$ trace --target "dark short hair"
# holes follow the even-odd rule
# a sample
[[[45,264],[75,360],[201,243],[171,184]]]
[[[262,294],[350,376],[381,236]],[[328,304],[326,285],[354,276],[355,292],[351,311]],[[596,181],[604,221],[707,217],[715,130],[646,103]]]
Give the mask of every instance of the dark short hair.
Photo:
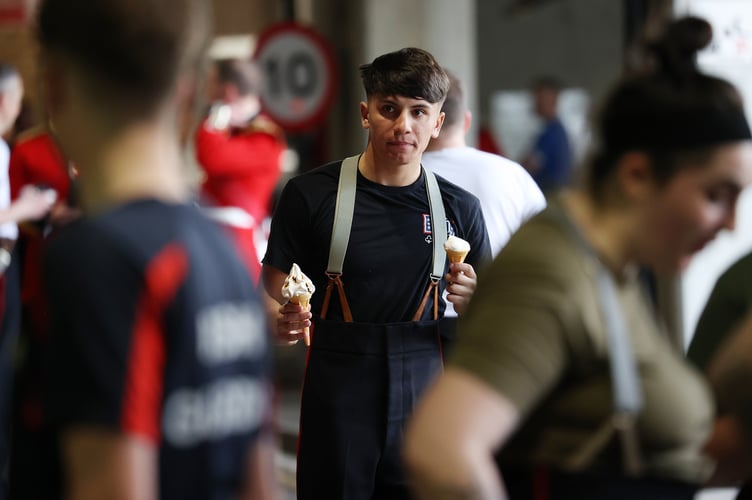
[[[207,45],[210,28],[210,14],[208,0],[43,0],[38,13],[37,35],[42,47],[51,52],[59,52],[77,63],[87,77],[90,85],[125,112],[136,115],[144,115],[153,112],[172,88],[178,75],[190,68],[198,71]]]
[[[672,22],[661,38],[647,47],[655,58],[654,63],[643,73],[625,77],[607,94],[595,124],[595,148],[587,179],[591,191],[599,200],[603,195],[603,187],[613,172],[620,157],[628,151],[643,151],[650,157],[654,176],[665,184],[680,168],[701,165],[722,145],[752,138],[744,112],[742,100],[736,88],[725,80],[701,73],[696,64],[696,53],[710,43],[712,36],[711,24],[699,18],[687,17]]]
[[[534,91],[541,90],[550,90],[558,93],[562,90],[563,86],[562,82],[557,78],[553,76],[549,75],[544,75],[536,78],[532,81],[531,87]]]
[[[404,48],[378,57],[371,63],[360,66],[360,72],[367,98],[374,95],[389,96],[402,96],[426,100],[431,103],[438,103],[443,102],[449,88],[449,79],[446,73],[430,53],[418,48]]]
[[[215,64],[219,83],[226,84],[232,84],[236,86],[241,96],[261,93],[263,81],[262,75],[256,63],[250,60],[234,59],[219,59]]]
[[[465,112],[467,108],[463,87],[461,82],[451,71],[446,71],[450,82],[450,86],[441,109],[445,114],[443,127],[450,128],[463,123]]]

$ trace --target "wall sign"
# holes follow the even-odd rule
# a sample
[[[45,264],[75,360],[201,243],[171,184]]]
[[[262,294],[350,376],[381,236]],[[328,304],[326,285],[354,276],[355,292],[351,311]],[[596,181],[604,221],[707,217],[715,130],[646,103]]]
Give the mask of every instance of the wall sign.
[[[332,104],[337,84],[337,72],[332,49],[323,37],[312,29],[291,22],[272,25],[260,35],[257,44],[255,59],[265,73],[266,83],[262,96],[265,111],[276,121],[287,130],[297,132],[312,128],[323,121]]]

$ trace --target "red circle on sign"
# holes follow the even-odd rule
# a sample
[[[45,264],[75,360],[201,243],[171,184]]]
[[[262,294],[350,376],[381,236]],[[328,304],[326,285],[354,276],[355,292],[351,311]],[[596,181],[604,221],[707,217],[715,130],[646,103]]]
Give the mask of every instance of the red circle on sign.
[[[281,126],[291,132],[300,132],[311,128],[323,122],[332,105],[337,87],[338,74],[334,56],[330,45],[319,33],[308,27],[292,22],[283,22],[269,27],[260,34],[254,55],[254,59],[258,62],[262,62],[266,50],[274,44],[279,43],[281,39],[288,38],[302,39],[305,43],[306,50],[310,50],[314,56],[311,60],[322,62],[325,78],[324,87],[318,94],[312,103],[298,97],[289,99],[285,107],[288,112],[282,113],[278,104],[273,106],[267,94],[262,91],[262,100],[265,112]],[[262,63],[261,70],[268,71]]]

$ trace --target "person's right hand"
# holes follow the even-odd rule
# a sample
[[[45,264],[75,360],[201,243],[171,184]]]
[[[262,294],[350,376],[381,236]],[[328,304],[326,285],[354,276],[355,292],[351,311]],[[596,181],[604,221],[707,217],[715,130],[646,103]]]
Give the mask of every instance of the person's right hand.
[[[298,304],[293,304],[288,302],[279,308],[279,314],[277,318],[277,339],[280,343],[290,345],[296,344],[300,340],[304,338],[303,329],[311,326],[311,321],[312,315],[310,311],[310,303],[307,310]]]
[[[58,202],[50,209],[49,216],[49,223],[55,226],[62,226],[70,223],[81,217],[82,213],[80,209],[71,207],[64,202]]]
[[[16,213],[14,218],[18,221],[31,220],[37,220],[47,215],[57,198],[56,192],[51,189],[41,189],[32,185],[27,185],[22,188],[18,198],[12,205],[12,207]]]

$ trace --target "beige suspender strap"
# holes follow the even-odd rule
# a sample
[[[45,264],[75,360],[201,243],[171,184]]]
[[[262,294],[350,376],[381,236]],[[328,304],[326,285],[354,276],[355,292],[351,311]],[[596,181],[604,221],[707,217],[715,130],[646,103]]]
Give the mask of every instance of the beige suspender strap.
[[[344,260],[350,236],[354,211],[359,156],[352,156],[343,160],[340,173],[328,262],[326,274],[329,278],[321,315],[324,320],[331,298],[331,290],[333,286],[337,288],[345,322],[352,322],[352,316],[344,291],[344,286],[341,278]],[[438,284],[443,276],[446,260],[444,244],[447,238],[446,216],[441,195],[436,178],[433,173],[420,167],[425,176],[426,188],[429,203],[432,239],[432,268],[430,276],[431,282],[415,317],[419,319],[422,315],[431,289],[434,289],[434,319],[438,319]]]
[[[359,156],[352,156],[343,160],[340,173],[332,233],[327,270],[327,275],[341,275],[351,230],[354,211]]]
[[[422,316],[430,293],[433,289],[433,319],[438,320],[439,281],[443,278],[446,259],[444,244],[447,238],[447,230],[446,217],[440,190],[435,175],[426,169],[422,169],[425,174],[426,187],[429,203],[433,250],[431,280],[418,310],[412,319],[417,322]]]
[[[446,260],[446,253],[444,248],[444,244],[447,239],[447,230],[446,217],[441,194],[435,175],[432,172],[422,168],[425,174],[426,186],[428,196],[430,212],[433,249],[432,271],[431,276],[432,281],[440,281],[443,277]]]

